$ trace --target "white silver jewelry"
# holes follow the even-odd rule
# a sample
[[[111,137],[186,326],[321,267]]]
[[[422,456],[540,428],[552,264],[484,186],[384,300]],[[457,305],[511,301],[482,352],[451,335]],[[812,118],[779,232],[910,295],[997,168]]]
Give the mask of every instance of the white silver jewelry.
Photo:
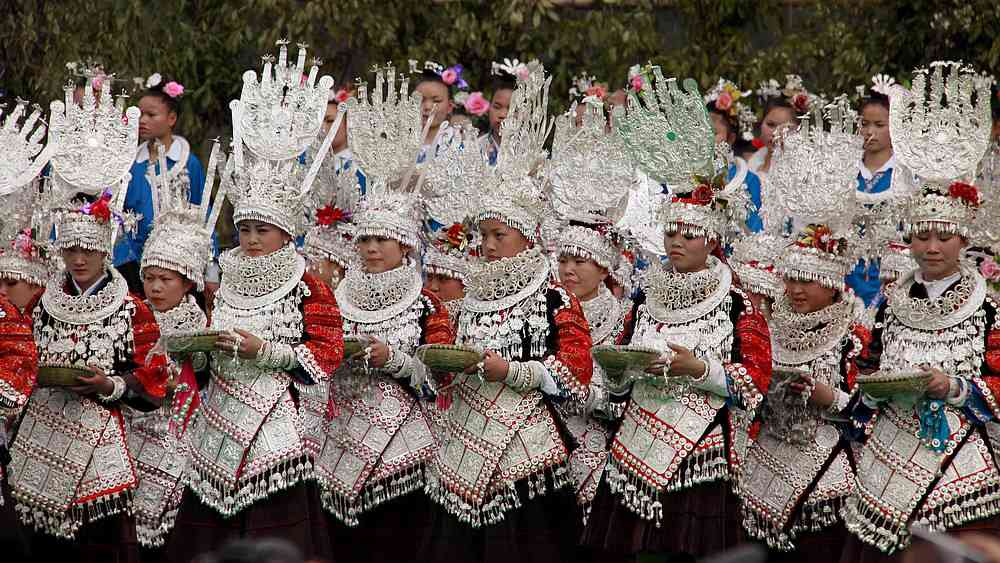
[[[112,391],[108,395],[98,394],[95,397],[101,402],[107,404],[117,401],[124,395],[126,388],[126,384],[124,378],[117,376],[111,376],[106,379],[112,382],[114,386]]]
[[[701,374],[695,377],[690,377],[691,383],[696,384],[705,381],[708,376],[710,372],[710,362],[707,360],[701,359],[704,366],[704,368]]]

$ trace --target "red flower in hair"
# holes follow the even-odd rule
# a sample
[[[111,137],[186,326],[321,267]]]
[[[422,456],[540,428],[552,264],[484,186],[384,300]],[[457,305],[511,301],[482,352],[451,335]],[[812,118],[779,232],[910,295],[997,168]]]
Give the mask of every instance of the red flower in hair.
[[[808,225],[805,229],[803,235],[796,242],[797,246],[809,248],[815,248],[824,252],[832,254],[839,254],[842,248],[843,240],[834,238],[833,234],[829,227],[822,225]]]
[[[961,182],[954,182],[949,186],[948,195],[953,198],[962,200],[968,205],[976,207],[980,204],[978,189],[975,186]]]
[[[464,226],[459,223],[455,223],[446,230],[446,238],[448,243],[455,248],[461,249],[466,241],[466,234]]]
[[[713,196],[713,190],[708,184],[701,184],[691,193],[691,198],[696,204],[706,205],[712,202]]]
[[[765,145],[763,141],[758,138],[754,138],[751,142],[752,146],[756,149],[760,149],[764,147]]]
[[[331,205],[328,205],[316,211],[316,224],[322,226],[329,226],[348,218],[348,214],[339,208],[336,208]]]
[[[807,111],[809,107],[809,97],[805,94],[801,93],[794,96],[792,100],[792,104],[798,111],[803,112]]]
[[[99,223],[107,223],[110,219],[111,215],[111,211],[107,200],[103,198],[100,198],[90,206],[90,213]]]

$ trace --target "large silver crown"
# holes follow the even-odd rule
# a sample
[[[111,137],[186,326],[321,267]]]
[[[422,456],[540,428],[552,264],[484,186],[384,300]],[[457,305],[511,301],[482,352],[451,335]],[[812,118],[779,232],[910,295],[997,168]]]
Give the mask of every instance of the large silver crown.
[[[890,126],[896,158],[913,172],[918,179],[921,190],[907,200],[903,221],[904,233],[908,235],[931,228],[956,233],[968,239],[977,238],[976,225],[980,197],[972,185],[978,167],[988,149],[992,124],[990,104],[989,82],[978,79],[974,69],[957,62],[933,62],[928,69],[915,70],[911,90],[895,84],[890,91]]]
[[[65,101],[52,101],[49,129],[49,143],[55,147],[51,160],[50,189],[51,195],[48,200],[56,230],[55,246],[61,249],[76,246],[110,254],[115,242],[123,232],[134,228],[137,216],[122,213],[137,142],[140,110],[133,106],[123,111],[124,99],[114,101],[110,92],[110,79],[103,82],[99,99],[95,95],[89,78],[81,104],[73,104],[73,87],[67,86]],[[86,203],[77,199],[78,194],[84,194],[94,201]]]
[[[300,44],[297,60],[293,65],[288,59],[288,41],[278,41],[279,58],[265,57],[260,79],[252,69],[244,73],[241,97],[230,104],[233,118],[233,150],[223,185],[234,206],[234,222],[257,220],[273,224],[295,236],[301,232],[303,220],[303,195],[309,191],[332,141],[333,127],[311,167],[301,163],[297,159],[310,145],[322,127],[329,91],[333,84],[333,78],[325,75],[317,81],[318,68],[314,63],[307,76],[303,75],[307,46]]]
[[[0,196],[19,189],[34,180],[48,161],[55,148],[55,144],[49,144],[47,149],[42,142],[47,129],[41,119],[41,109],[35,106],[22,123],[21,118],[26,115],[27,101],[19,100],[12,110],[4,119],[0,132],[0,154],[4,154],[0,161]],[[0,117],[3,117],[3,111],[0,107]]]
[[[664,78],[658,66],[652,66],[651,71],[655,81],[644,80],[640,96],[630,92],[626,108],[626,116],[616,122],[616,128],[635,163],[646,177],[659,184],[668,184],[674,196],[664,200],[658,212],[658,219],[668,231],[681,229],[713,239],[726,238],[742,229],[741,224],[746,217],[748,198],[743,185],[746,175],[745,166],[741,166],[730,182],[725,180],[732,154],[722,143],[716,146],[713,129],[696,83],[690,79],[684,81],[684,90],[678,88],[675,78]]]
[[[849,106],[846,98],[839,98],[836,102],[823,108],[815,106],[811,115],[802,116],[798,128],[784,130],[775,144],[775,154],[765,187],[763,216],[771,223],[780,223],[783,219],[792,218],[801,224],[815,223],[824,224],[838,231],[848,229],[856,211],[858,155],[862,152],[862,140],[855,130],[857,115]]]
[[[358,95],[345,103],[350,134],[348,140],[355,160],[366,175],[366,195],[355,221],[355,237],[375,236],[391,238],[419,252],[422,230],[422,212],[418,198],[423,182],[422,166],[416,163],[421,152],[426,128],[422,123],[420,107],[422,97],[418,92],[408,93],[408,79],[401,78],[397,89],[395,67],[373,68],[376,77],[374,87],[370,91],[366,83],[359,84]]]
[[[172,176],[167,173],[153,174],[151,185],[154,216],[154,226],[145,246],[141,264],[142,269],[152,266],[173,270],[193,282],[199,291],[204,290],[204,270],[212,258],[212,235],[222,207],[221,203],[210,209],[209,200],[217,168],[225,169],[224,161],[220,163],[220,151],[217,142],[213,147],[208,164],[205,195],[200,205],[190,203],[190,183],[185,179]],[[167,172],[164,147],[158,143],[157,152],[160,156],[158,171]]]
[[[635,181],[634,168],[621,138],[608,128],[603,103],[597,100],[578,108],[575,102],[569,112],[556,118],[552,154],[547,173],[551,192],[550,203],[555,214],[564,223],[557,240],[558,252],[590,259],[607,270],[618,284],[627,287],[631,285],[631,263],[622,255],[630,241],[612,225],[623,217],[628,201],[631,186]],[[613,122],[623,115],[622,108],[614,108],[611,117]],[[572,222],[587,224],[565,226]]]
[[[545,191],[544,163],[547,156],[544,145],[553,124],[547,113],[548,95],[551,78],[546,77],[544,67],[538,61],[531,61],[519,75],[506,118],[501,127],[501,139],[495,167],[490,168],[473,203],[470,219],[474,224],[489,219],[498,220],[519,231],[530,240],[536,238],[545,208],[543,195]]]
[[[814,105],[812,115],[801,118],[798,128],[784,131],[775,145],[776,149],[764,196],[767,223],[770,230],[779,232],[786,221],[791,221],[794,229],[790,244],[781,252],[776,264],[778,271],[785,277],[813,281],[838,290],[844,290],[844,277],[859,259],[859,246],[853,223],[858,212],[856,181],[858,156],[862,150],[862,141],[855,131],[857,115],[849,106],[845,96],[823,108]]]
[[[123,194],[130,178],[129,171],[134,159],[137,144],[140,110],[133,106],[122,112],[122,100],[115,104],[110,91],[111,80],[103,81],[99,99],[94,96],[89,79],[81,105],[73,104],[73,87],[67,87],[65,101],[52,101],[48,142],[55,147],[51,160],[53,187],[60,196],[69,199],[79,192],[95,197],[108,188]]]
[[[676,78],[664,78],[659,66],[652,66],[655,83],[645,79],[640,94],[629,92],[626,116],[616,122],[616,127],[635,163],[644,173],[657,182],[671,186],[677,192],[691,191],[696,185],[695,176],[712,176],[715,153],[714,132],[696,82],[692,78],[684,81],[684,90],[678,88]]]
[[[447,125],[442,127],[433,155],[427,160],[425,173],[425,187],[422,193],[425,199],[426,211],[429,218],[444,226],[462,223],[470,213],[473,205],[484,180],[490,172],[489,162],[483,158],[478,139],[480,132],[470,125],[459,127]]]
[[[5,211],[0,221],[0,279],[25,281],[38,286],[44,286],[53,270],[52,256],[48,237],[49,229],[44,229],[45,209],[41,202],[39,180],[24,185],[19,189],[0,196],[0,205]]]
[[[911,90],[894,84],[890,90],[890,127],[895,158],[906,166],[925,184],[946,185],[957,180],[971,181],[988,147],[992,125],[989,84],[976,80],[974,70],[960,63],[948,62],[933,62],[928,69],[919,69],[914,72]]]
[[[353,240],[354,233],[353,216],[357,211],[361,197],[360,187],[356,176],[351,168],[346,172],[338,169],[336,159],[326,159],[322,164],[312,190],[307,196],[305,202],[305,211],[309,221],[303,245],[303,250],[307,258],[313,261],[322,260],[329,260],[346,269],[358,256]],[[311,164],[321,148],[322,139],[318,136],[306,154],[306,162]]]

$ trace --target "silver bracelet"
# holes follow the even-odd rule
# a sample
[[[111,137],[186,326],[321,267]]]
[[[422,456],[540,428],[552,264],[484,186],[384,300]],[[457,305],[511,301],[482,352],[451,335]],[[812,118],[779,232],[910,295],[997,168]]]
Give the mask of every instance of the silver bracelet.
[[[840,414],[848,405],[850,401],[851,395],[838,389],[833,389],[834,398],[827,409],[827,414],[836,416]]]
[[[384,371],[389,374],[395,374],[401,370],[405,361],[405,357],[401,353],[397,353],[394,347],[387,344],[388,354],[386,361],[383,367]]]
[[[259,366],[264,367],[270,367],[271,363],[271,354],[272,356],[271,343],[268,341],[263,341],[256,355],[256,361]]]
[[[124,379],[120,376],[111,376],[107,378],[113,383],[114,387],[110,394],[107,395],[97,394],[96,399],[102,403],[109,404],[119,400],[124,394],[126,390],[126,384]]]
[[[710,371],[710,362],[704,359],[700,359],[703,363],[705,367],[703,371],[700,375],[695,377],[691,377],[691,383],[700,383],[704,381],[707,377]]]
[[[517,391],[522,392],[530,390],[539,387],[541,383],[541,376],[531,369],[530,363],[511,361],[508,365],[508,374],[504,381],[508,386]]]
[[[259,350],[256,358],[256,362],[260,367],[286,371],[294,368],[297,362],[294,351],[290,345],[264,341]]]

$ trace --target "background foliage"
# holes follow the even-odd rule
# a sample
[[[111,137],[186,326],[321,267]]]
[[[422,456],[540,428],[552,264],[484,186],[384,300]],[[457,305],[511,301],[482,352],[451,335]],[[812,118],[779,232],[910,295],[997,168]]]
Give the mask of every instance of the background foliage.
[[[934,59],[963,60],[993,74],[1000,57],[1000,3],[993,0],[672,0],[495,0],[491,1],[281,0],[226,1],[222,0],[89,0],[82,2],[46,0],[0,0],[0,49],[0,89],[8,100],[16,96],[45,103],[62,95],[61,88],[68,78],[65,62],[92,57],[126,80],[158,72],[187,86],[179,131],[191,140],[204,156],[206,139],[228,134],[228,102],[239,94],[241,72],[256,67],[261,54],[272,52],[274,40],[284,37],[311,45],[310,53],[325,58],[323,69],[342,83],[364,75],[370,64],[391,61],[406,69],[406,59],[432,59],[447,65],[461,62],[474,89],[488,89],[489,62],[505,57],[540,58],[553,73],[554,109],[562,109],[572,76],[584,70],[613,85],[624,84],[629,65],[650,61],[663,65],[665,75],[694,76],[705,89],[724,76],[749,89],[764,79],[795,72],[803,75],[807,88],[829,94],[852,91],[878,71],[904,79],[912,69]]]

